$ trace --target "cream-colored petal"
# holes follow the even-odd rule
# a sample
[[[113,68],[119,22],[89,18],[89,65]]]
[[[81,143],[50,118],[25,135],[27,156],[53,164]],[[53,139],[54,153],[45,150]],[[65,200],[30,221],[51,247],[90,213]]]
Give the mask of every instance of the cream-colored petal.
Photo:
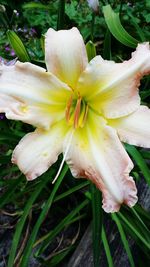
[[[38,126],[49,128],[52,121],[57,121],[65,115],[64,111],[66,104],[66,98],[69,98],[70,94],[70,90],[68,86],[62,82],[52,74],[47,72],[42,68],[34,65],[30,63],[22,63],[18,62],[12,66],[8,66],[4,65],[0,66],[0,112],[5,112],[8,119],[12,119],[19,120]]]
[[[133,167],[133,165],[130,159],[123,146],[119,140],[115,130],[112,128],[106,125],[104,121],[99,117],[95,118],[92,114],[90,121],[88,116],[88,123],[84,128],[75,130],[72,140],[72,143],[66,157],[66,160],[70,167],[72,172],[73,176],[77,177],[81,177],[90,179],[102,192],[103,196],[103,207],[106,212],[115,212],[119,210],[121,204],[124,203],[131,207],[136,203],[137,199],[136,193],[137,193],[136,187],[132,177],[129,176],[129,173]],[[68,142],[68,138],[66,138],[65,145],[65,150]]]
[[[140,80],[143,75],[150,73],[150,51],[148,43],[143,43],[138,45],[137,49],[132,55],[131,59],[122,63],[116,63],[112,61],[103,60],[100,56],[95,57],[88,65],[86,69],[80,77],[77,88],[81,95],[85,97],[90,106],[101,114],[108,118],[115,118],[127,115],[133,112],[139,107],[140,103],[140,98],[138,92],[138,88],[140,84]]]
[[[148,107],[144,106],[140,106],[138,110],[134,112],[127,116],[117,119],[109,120],[108,122],[110,126],[116,129],[121,140],[122,141],[130,144],[147,148],[150,148],[150,110]]]
[[[51,72],[64,82],[66,83],[74,89],[75,89],[77,81],[80,75],[85,68],[87,64],[88,61],[85,47],[83,39],[79,32],[77,28],[73,28],[70,30],[64,30],[56,31],[50,28],[47,32],[46,34],[45,47],[45,58],[48,70],[49,71]]]
[[[58,156],[62,151],[62,147],[64,135],[65,135],[67,130],[66,125],[63,121],[61,121],[52,126],[50,130],[46,131],[39,129],[32,133],[27,134],[19,143],[16,147],[13,153],[12,158],[12,162],[18,165],[19,169],[24,173],[28,180],[32,180],[36,178],[42,174],[47,171],[47,170],[52,164],[56,162]]]

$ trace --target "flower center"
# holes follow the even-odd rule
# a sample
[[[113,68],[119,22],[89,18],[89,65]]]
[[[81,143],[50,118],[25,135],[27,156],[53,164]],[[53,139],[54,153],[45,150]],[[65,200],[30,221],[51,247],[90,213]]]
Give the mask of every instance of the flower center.
[[[73,95],[71,95],[67,103],[66,108],[66,115],[65,113],[66,120],[68,124],[69,125],[73,125],[75,129],[76,128],[80,127],[83,128],[87,119],[88,110],[89,108],[88,106],[82,97],[79,97],[76,99],[73,98]]]

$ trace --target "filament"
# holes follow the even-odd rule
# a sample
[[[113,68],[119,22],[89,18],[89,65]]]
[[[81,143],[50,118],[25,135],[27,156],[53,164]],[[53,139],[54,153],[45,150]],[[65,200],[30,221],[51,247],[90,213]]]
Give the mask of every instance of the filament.
[[[74,131],[74,128],[71,132],[68,142],[66,149],[64,153],[64,155],[61,163],[57,173],[53,181],[52,182],[53,185],[59,176],[63,167],[64,163],[66,159],[67,155],[68,154],[72,139]]]

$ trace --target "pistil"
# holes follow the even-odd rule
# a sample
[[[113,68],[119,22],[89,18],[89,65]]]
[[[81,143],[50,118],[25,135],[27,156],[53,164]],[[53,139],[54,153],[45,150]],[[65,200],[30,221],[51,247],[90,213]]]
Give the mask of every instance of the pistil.
[[[77,99],[73,99],[73,95],[71,95],[67,103],[66,110],[66,115],[65,113],[66,120],[69,125],[73,125],[75,129],[79,127],[84,127],[87,118],[88,112],[88,106],[82,98],[82,97],[79,96]]]

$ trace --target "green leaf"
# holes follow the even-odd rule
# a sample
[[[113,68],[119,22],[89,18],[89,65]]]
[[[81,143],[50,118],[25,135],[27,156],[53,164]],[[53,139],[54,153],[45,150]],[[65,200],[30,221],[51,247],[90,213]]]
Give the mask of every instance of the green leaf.
[[[23,9],[35,9],[33,8],[38,9],[36,8],[41,9],[47,10],[51,8],[50,7],[49,5],[45,5],[41,3],[31,2],[24,4],[22,6]]]
[[[45,217],[53,202],[53,200],[58,189],[64,177],[68,170],[68,166],[66,164],[62,171],[55,184],[50,196],[45,204],[33,229],[25,249],[23,254],[21,263],[21,267],[25,267],[28,266],[28,261],[32,251],[33,245],[35,241],[38,231],[42,223],[45,218]]]
[[[107,5],[103,7],[103,11],[105,20],[108,27],[113,36],[120,42],[125,45],[129,47],[135,48],[139,42],[139,41],[134,38],[125,30],[120,21],[119,14],[120,13],[115,13],[112,9],[110,5]]]
[[[57,23],[57,30],[63,29],[64,28],[64,24],[65,10],[65,0],[59,0],[58,16]]]
[[[54,238],[65,226],[70,224],[71,222],[72,224],[72,217],[73,219],[75,215],[89,203],[89,201],[90,200],[86,199],[80,204],[64,218],[49,234],[48,233],[42,245],[39,250],[38,250],[36,254],[37,254],[38,257],[38,253],[39,254],[43,253],[45,249],[46,249],[49,244]]]
[[[16,179],[12,180],[12,181],[8,187],[8,188],[4,194],[0,197],[0,208],[1,208],[11,200],[9,199],[13,199],[13,196],[18,186],[22,181],[23,175],[21,175]]]
[[[118,228],[121,238],[123,244],[125,249],[128,256],[128,257],[130,264],[131,267],[135,267],[134,261],[132,256],[128,241],[127,241],[123,228],[119,219],[115,213],[112,213],[111,215],[113,220],[114,220]]]
[[[34,193],[33,191],[24,209],[24,211],[17,225],[15,233],[13,238],[12,245],[10,251],[8,262],[8,267],[12,267],[14,266],[14,262],[15,256],[17,249],[19,241],[20,240],[22,231],[27,218],[34,202],[46,184],[50,179],[51,178],[50,173],[49,173],[42,175],[44,176],[40,183],[38,185],[35,189]],[[51,172],[51,176],[53,174],[52,170]]]
[[[114,267],[113,262],[113,261],[110,250],[106,235],[105,230],[103,224],[102,226],[102,240],[103,244],[107,259],[108,263],[108,266],[110,267]]]
[[[90,62],[92,58],[93,59],[96,55],[96,49],[94,43],[92,41],[88,41],[88,43],[86,45],[86,49],[88,57],[88,59]]]
[[[131,22],[134,26],[142,42],[146,41],[145,38],[143,31],[140,27],[136,21],[136,18],[130,13],[132,12],[127,11],[129,12],[127,12],[130,18],[131,18]]]
[[[150,171],[147,165],[145,160],[143,158],[141,154],[134,146],[127,144],[125,146],[127,151],[132,157],[136,162],[139,168],[142,172],[145,179],[148,184],[150,185]]]
[[[53,202],[53,203],[58,201],[66,197],[79,190],[85,187],[86,186],[87,186],[91,183],[88,181],[81,183],[78,185],[72,188],[61,194],[57,196],[56,197]]]
[[[131,234],[132,232],[143,244],[144,245],[149,249],[150,249],[150,234],[149,230],[147,230],[145,226],[143,230],[143,225],[139,220],[139,219],[133,216],[132,213],[126,212],[126,211],[122,209],[119,213],[118,211],[118,215],[120,218],[125,224],[129,229]]]
[[[103,58],[109,60],[111,60],[111,56],[112,58],[111,53],[111,35],[109,29],[107,29],[105,36],[104,43],[103,54]]]
[[[23,43],[16,33],[14,31],[10,30],[8,30],[7,33],[8,39],[11,45],[14,50],[20,61],[25,62],[31,62],[30,57]]]
[[[68,247],[64,249],[63,249],[60,251],[56,252],[54,256],[49,260],[42,262],[42,266],[45,267],[43,266],[51,267],[58,266],[59,263],[60,265],[60,263],[71,251],[74,247],[73,245]]]
[[[92,241],[93,251],[94,267],[99,267],[100,265],[100,247],[101,241],[102,223],[102,199],[101,192],[96,188],[94,184],[91,184],[91,193],[92,211],[93,215],[92,226]]]
[[[150,97],[150,89],[145,91],[140,92],[141,97],[142,101],[149,97]]]

